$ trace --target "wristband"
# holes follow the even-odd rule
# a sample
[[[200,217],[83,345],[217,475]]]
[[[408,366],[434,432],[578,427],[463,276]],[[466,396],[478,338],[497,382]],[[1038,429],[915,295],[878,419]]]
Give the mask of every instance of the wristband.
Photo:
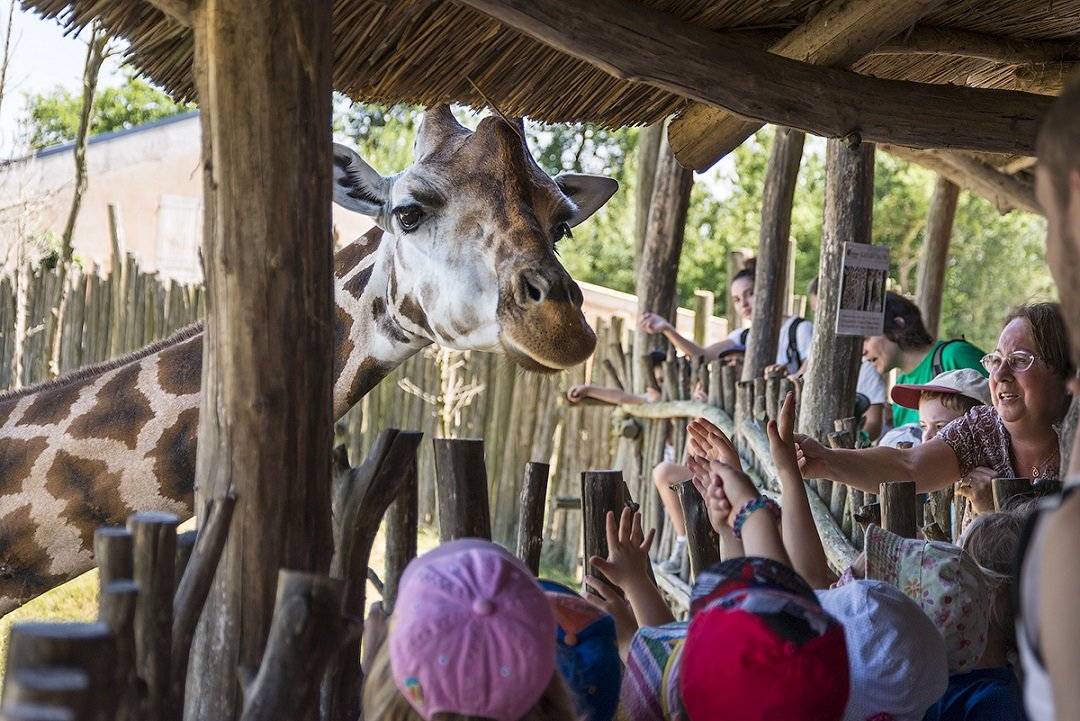
[[[760,509],[765,508],[771,511],[779,523],[781,513],[780,506],[773,500],[763,495],[759,495],[743,504],[736,514],[732,527],[733,534],[737,540],[741,540],[741,534],[742,528],[746,521],[752,513]]]

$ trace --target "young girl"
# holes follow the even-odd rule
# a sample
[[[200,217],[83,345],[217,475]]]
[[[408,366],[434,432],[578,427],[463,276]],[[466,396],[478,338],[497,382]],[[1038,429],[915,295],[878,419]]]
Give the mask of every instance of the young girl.
[[[445,544],[411,562],[403,574],[386,641],[377,652],[364,687],[364,718],[373,721],[570,721],[577,718],[572,698],[555,664],[556,623],[547,598],[528,568],[501,547],[480,539],[464,539]]]

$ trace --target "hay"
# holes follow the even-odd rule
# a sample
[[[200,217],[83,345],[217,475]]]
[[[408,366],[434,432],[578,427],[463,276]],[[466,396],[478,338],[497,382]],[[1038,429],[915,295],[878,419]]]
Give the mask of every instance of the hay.
[[[686,105],[683,99],[650,86],[614,78],[588,64],[554,50],[450,0],[334,0],[334,87],[357,101],[427,105],[448,100],[478,108],[489,98],[505,113],[550,122],[588,121],[610,127],[657,123]],[[144,0],[23,0],[23,5],[76,31],[98,17],[110,33],[130,41],[128,59],[138,70],[180,100],[194,98],[192,33],[168,19]],[[1080,0],[984,0],[980,2],[948,2],[925,19],[924,26],[981,33],[1012,40],[1058,41],[1065,60],[1080,60],[1080,38],[1074,18],[1080,17]],[[642,0],[645,5],[713,30],[735,32],[760,39],[761,45],[804,22],[821,3],[811,0],[765,3],[755,0]],[[1018,64],[945,55],[871,55],[857,62],[855,71],[885,78],[1009,89],[1018,89]]]

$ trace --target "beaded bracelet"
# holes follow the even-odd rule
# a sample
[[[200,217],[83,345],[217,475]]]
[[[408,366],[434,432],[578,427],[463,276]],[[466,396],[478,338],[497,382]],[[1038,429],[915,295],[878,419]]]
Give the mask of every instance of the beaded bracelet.
[[[781,510],[779,505],[773,500],[763,495],[760,495],[748,501],[737,511],[732,528],[735,539],[741,540],[741,534],[742,528],[749,516],[755,511],[764,508],[769,509],[773,514],[779,523]]]

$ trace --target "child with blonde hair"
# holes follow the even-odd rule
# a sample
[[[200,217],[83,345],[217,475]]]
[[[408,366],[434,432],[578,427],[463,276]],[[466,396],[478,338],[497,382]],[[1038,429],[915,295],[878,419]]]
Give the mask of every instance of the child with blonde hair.
[[[573,700],[556,666],[556,621],[545,594],[526,566],[504,549],[481,539],[463,539],[445,544],[413,560],[403,573],[386,640],[376,654],[364,686],[364,718],[374,721],[574,721],[577,717]]]

